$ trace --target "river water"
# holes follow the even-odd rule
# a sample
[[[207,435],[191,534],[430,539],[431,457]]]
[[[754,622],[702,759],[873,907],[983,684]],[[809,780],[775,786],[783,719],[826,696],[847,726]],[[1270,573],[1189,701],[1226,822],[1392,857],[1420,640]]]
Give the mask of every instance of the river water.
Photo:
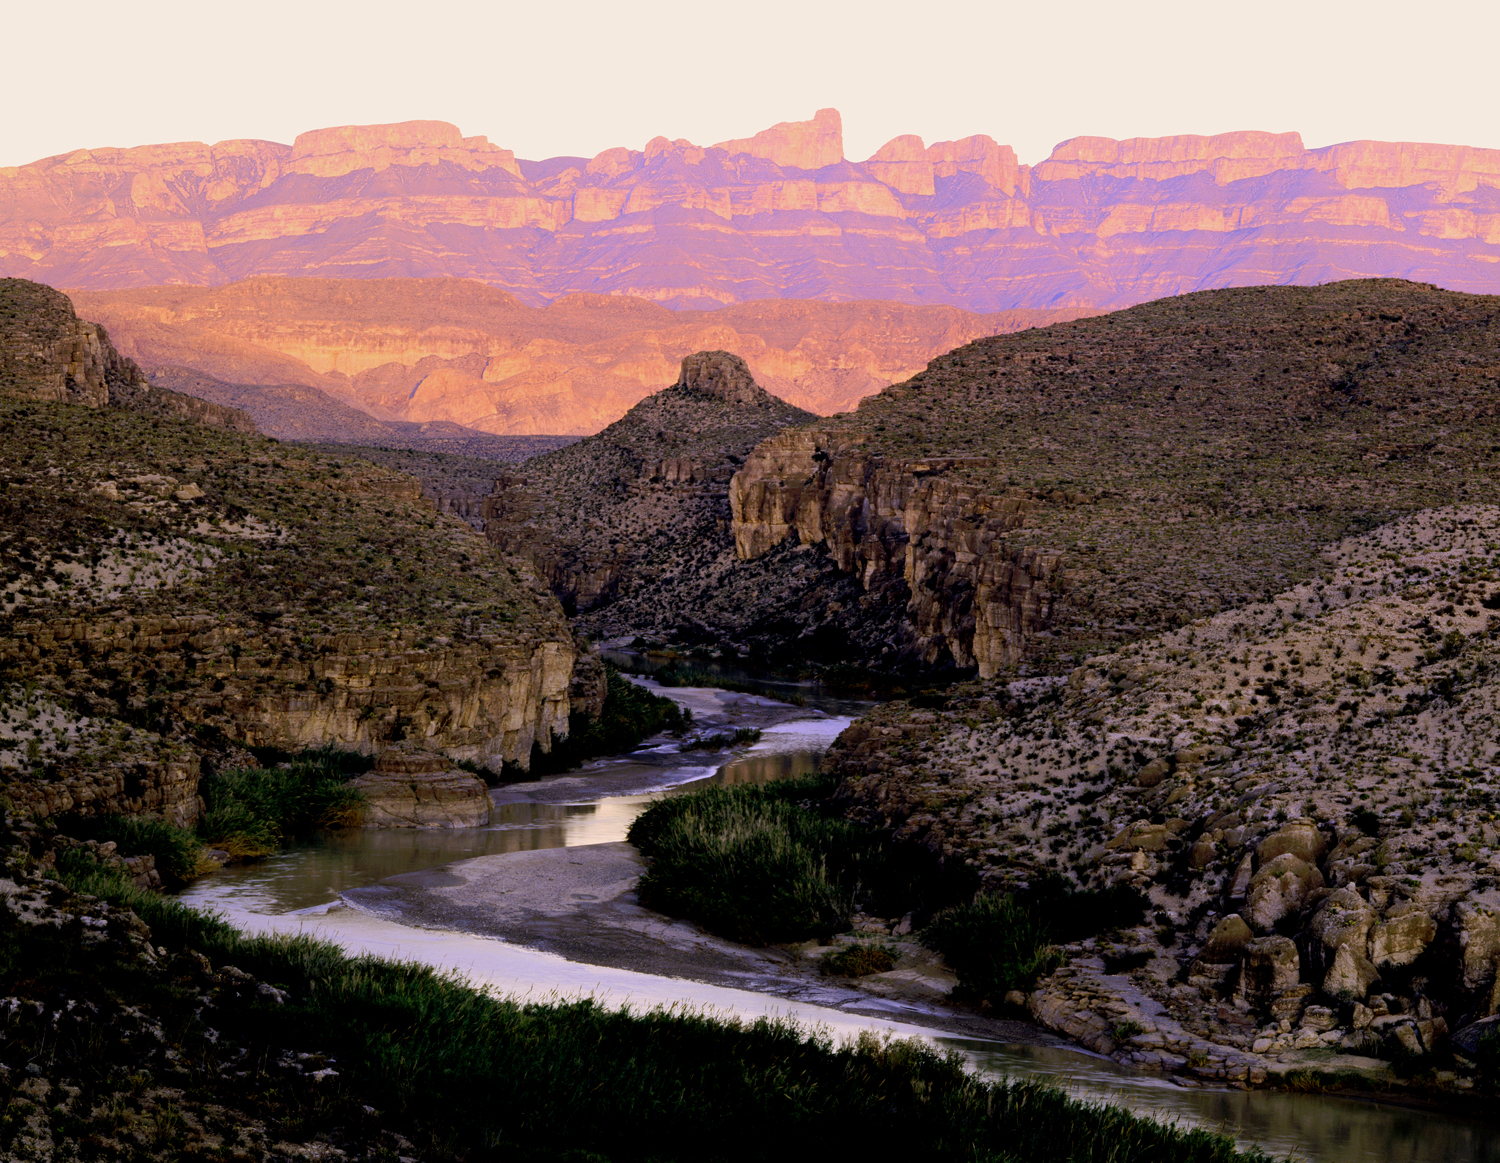
[[[959,1051],[981,1074],[1044,1078],[1083,1098],[1120,1103],[1139,1113],[1220,1131],[1274,1155],[1324,1163],[1500,1163],[1500,1128],[1437,1114],[1320,1095],[1183,1088],[1080,1051],[950,1038],[910,1025],[719,986],[579,963],[528,947],[463,933],[417,928],[370,914],[342,899],[342,893],[394,876],[473,857],[621,841],[631,821],[657,796],[709,784],[752,783],[812,772],[830,740],[867,705],[804,690],[802,709],[705,687],[660,690],[694,711],[695,720],[709,730],[745,725],[762,727],[761,740],[731,753],[679,750],[675,740],[657,740],[630,754],[598,760],[571,774],[495,789],[492,822],[487,828],[448,830],[349,830],[330,832],[259,862],[227,868],[192,885],[181,894],[184,903],[216,911],[246,932],[309,933],[350,951],[412,960],[460,973],[479,989],[540,1000],[593,996],[605,1005],[679,1006],[746,1018],[776,1016],[823,1028],[839,1039],[867,1030],[921,1038]]]

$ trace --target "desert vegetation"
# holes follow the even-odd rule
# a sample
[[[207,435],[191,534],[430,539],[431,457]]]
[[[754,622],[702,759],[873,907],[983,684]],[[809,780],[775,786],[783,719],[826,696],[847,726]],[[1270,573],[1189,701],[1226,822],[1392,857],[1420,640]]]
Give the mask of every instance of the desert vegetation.
[[[1227,1162],[1242,1158],[1227,1140],[1076,1102],[1042,1085],[980,1082],[956,1061],[918,1044],[865,1037],[847,1046],[784,1022],[727,1023],[678,1011],[608,1011],[593,1003],[526,1003],[490,997],[429,969],[344,954],[308,939],[246,938],[224,924],[133,886],[85,853],[69,851],[57,863],[57,880],[29,879],[19,868],[46,839],[35,832],[10,854],[31,918],[0,908],[0,988],[89,1014],[49,1024],[27,1006],[11,1018],[0,1055],[9,1082],[0,1145],[17,1156],[65,1139],[87,1158],[268,1160],[288,1143],[331,1146],[367,1157],[559,1159],[771,1159],[792,1139],[821,1151],[903,1151],[930,1158],[1027,1162],[1054,1158],[1060,1141],[1074,1159]],[[66,927],[34,922],[80,905],[102,936],[83,942]],[[45,1050],[49,1083],[41,1088],[23,1065]]]

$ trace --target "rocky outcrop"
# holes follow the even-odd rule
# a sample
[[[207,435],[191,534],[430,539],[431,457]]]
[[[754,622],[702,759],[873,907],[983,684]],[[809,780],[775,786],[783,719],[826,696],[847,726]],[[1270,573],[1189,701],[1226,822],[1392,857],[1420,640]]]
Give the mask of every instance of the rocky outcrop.
[[[481,283],[449,279],[305,279],[261,277],[223,287],[75,293],[84,315],[107,325],[116,342],[164,384],[263,415],[265,432],[283,438],[390,444],[403,424],[448,424],[497,433],[595,433],[676,376],[681,358],[701,349],[728,348],[744,358],[756,381],[780,397],[816,413],[837,412],[922,368],[929,359],[971,339],[1090,314],[1086,309],[1039,308],[979,314],[948,306],[877,302],[760,301],[714,309],[674,311],[625,295],[571,295],[540,309]],[[207,382],[163,374],[171,367],[194,368]],[[304,434],[321,420],[322,435]]]
[[[113,407],[151,415],[179,417],[209,426],[249,433],[257,431],[251,418],[239,410],[153,386],[133,361],[119,354],[102,326],[79,319],[69,298],[48,286],[20,279],[0,279],[0,308],[6,312],[5,326],[0,329],[0,395],[83,405],[96,408]]]
[[[360,807],[360,826],[371,828],[479,828],[489,823],[491,803],[486,785],[478,777],[455,768],[449,759],[435,752],[399,746],[382,752],[376,760],[374,770],[350,782],[363,798]]]
[[[735,468],[757,441],[785,426],[813,418],[758,387],[744,361],[728,351],[705,351],[685,356],[676,382],[643,402],[604,432],[528,462],[522,469],[499,478],[484,508],[486,538],[506,552],[525,554],[569,612],[586,612],[632,594],[650,592],[663,575],[681,581],[684,568],[666,564],[688,554],[729,555],[727,487]],[[690,617],[694,611],[684,606],[677,615]]]
[[[263,274],[376,279],[396,273],[478,279],[537,305],[573,294],[631,295],[685,309],[790,297],[956,304],[977,312],[1022,307],[1114,307],[1208,287],[1380,275],[1410,277],[1470,291],[1493,291],[1500,224],[1492,193],[1500,183],[1500,151],[1463,146],[1363,141],[1306,150],[1298,134],[1253,132],[1134,139],[1072,138],[1034,167],[985,134],[930,144],[913,135],[895,136],[867,160],[846,159],[838,111],[825,108],[814,117],[706,147],[658,136],[639,148],[613,147],[588,160],[564,157],[532,162],[446,123],[426,121],[312,130],[290,145],[246,140],[74,151],[0,171],[0,272],[92,289],[171,284],[214,285]],[[738,346],[703,336],[693,346]]]
[[[916,634],[916,656],[925,666],[950,665],[991,676],[1025,658],[1028,640],[1047,625],[1054,591],[1064,582],[1061,553],[1007,545],[1006,533],[1018,528],[1035,502],[1029,496],[989,494],[948,475],[988,465],[986,458],[931,457],[907,460],[868,452],[864,433],[795,428],[758,445],[729,484],[736,552],[742,560],[754,560],[793,536],[800,544],[824,546],[843,571],[857,575],[867,591],[883,595],[902,582],[908,595],[907,616]]]

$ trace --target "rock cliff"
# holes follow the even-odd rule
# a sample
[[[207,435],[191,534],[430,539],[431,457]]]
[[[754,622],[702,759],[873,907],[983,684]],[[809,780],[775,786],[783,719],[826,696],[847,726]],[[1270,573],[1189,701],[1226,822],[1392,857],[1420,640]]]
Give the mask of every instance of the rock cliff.
[[[359,410],[326,420],[345,424],[349,441],[367,440],[360,431],[390,423],[448,423],[500,434],[596,432],[675,376],[682,357],[702,349],[731,349],[745,359],[758,383],[800,407],[823,414],[850,408],[862,397],[919,371],[930,359],[976,337],[1041,325],[1090,313],[1082,309],[1034,309],[977,314],[952,307],[863,302],[837,303],[760,301],[716,309],[674,311],[624,295],[572,295],[539,310],[502,291],[461,280],[260,278],[212,289],[179,286],[130,291],[76,293],[80,311],[107,325],[121,350],[146,366],[159,381],[164,370],[177,365],[231,384],[262,385],[287,397],[314,388],[334,399],[299,401],[313,417],[339,407]],[[289,408],[274,408],[275,419],[285,424]]]
[[[1250,132],[1124,140],[1073,137],[1034,167],[985,134],[929,145],[913,135],[898,135],[865,161],[844,158],[840,117],[832,110],[707,148],[658,136],[640,149],[616,147],[593,157],[530,161],[442,122],[315,129],[288,145],[253,139],[74,151],[0,171],[0,272],[74,288],[102,289],[172,284],[212,285],[264,274],[376,279],[398,274],[473,278],[512,292],[533,306],[575,293],[633,295],[678,307],[709,307],[774,298],[889,299],[986,311],[1017,307],[1115,307],[1199,289],[1271,282],[1315,283],[1350,276],[1401,276],[1474,292],[1493,292],[1500,235],[1500,151],[1453,145],[1359,141],[1306,150],[1298,134]]]
[[[523,562],[502,560],[464,521],[435,512],[416,479],[355,457],[335,458],[223,427],[207,426],[155,406],[155,390],[136,382],[141,393],[92,407],[16,391],[0,400],[0,769],[12,805],[42,811],[149,811],[183,823],[197,815],[196,784],[202,765],[241,755],[246,744],[292,749],[329,742],[372,752],[405,738],[481,764],[527,763],[533,749],[567,733],[577,649],[559,608]],[[14,317],[37,329],[28,301],[55,308],[54,291],[5,283]],[[121,366],[106,346],[99,366]],[[0,350],[16,350],[6,327]]]
[[[242,411],[154,386],[132,360],[120,356],[103,327],[78,318],[69,299],[52,288],[26,280],[0,279],[0,310],[5,311],[6,325],[0,333],[0,394],[14,398],[81,404],[97,408],[112,407],[161,416],[174,416],[241,432],[256,432],[254,422]]]
[[[1262,288],[1186,295],[1094,319],[974,342],[934,361],[924,373],[865,401],[855,413],[778,434],[755,448],[729,485],[736,551],[749,562],[786,543],[817,548],[882,604],[902,600],[912,643],[886,659],[972,669],[988,677],[1024,664],[1062,669],[1084,653],[1273,593],[1314,571],[1318,548],[1346,533],[1444,499],[1496,500],[1490,439],[1500,435],[1492,393],[1500,367],[1495,298],[1455,295],[1411,284],[1371,281],[1336,284],[1313,290]]]

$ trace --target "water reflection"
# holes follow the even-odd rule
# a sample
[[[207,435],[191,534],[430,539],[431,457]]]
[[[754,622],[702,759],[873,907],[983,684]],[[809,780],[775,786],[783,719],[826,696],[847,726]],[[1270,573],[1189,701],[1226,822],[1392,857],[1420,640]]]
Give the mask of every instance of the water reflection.
[[[1268,1091],[1183,1089],[1159,1077],[1129,1071],[1110,1061],[1051,1047],[1009,1045],[1001,1047],[958,1039],[938,1039],[959,1050],[977,1071],[990,1076],[1033,1077],[1061,1086],[1083,1099],[1103,1100],[1164,1121],[1176,1121],[1232,1136],[1244,1147],[1257,1146],[1274,1157],[1359,1163],[1438,1163],[1500,1160],[1500,1129],[1474,1121],[1347,1098]]]

